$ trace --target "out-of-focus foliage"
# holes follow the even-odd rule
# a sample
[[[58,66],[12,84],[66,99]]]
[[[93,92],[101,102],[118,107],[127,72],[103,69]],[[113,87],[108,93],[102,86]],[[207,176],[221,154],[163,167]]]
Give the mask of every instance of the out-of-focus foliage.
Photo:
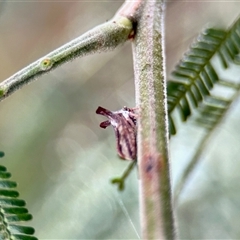
[[[172,74],[174,79],[169,80],[167,86],[170,134],[176,134],[176,129],[173,118],[171,115],[174,110],[178,109],[182,121],[186,121],[191,114],[193,108],[197,108],[202,101],[201,112],[198,122],[202,124],[209,129],[213,128],[228,108],[231,101],[222,93],[223,96],[217,96],[210,92],[215,85],[225,87],[227,92],[230,89],[238,91],[240,82],[235,83],[228,80],[221,80],[215,70],[220,66],[214,67],[213,62],[213,57],[218,55],[223,66],[223,67],[227,68],[230,64],[239,63],[240,43],[240,19],[238,19],[234,25],[229,28],[229,30],[219,29],[207,29],[199,36],[197,41],[191,46],[190,50],[186,53],[184,57],[176,67]]]
[[[8,179],[12,176],[11,175],[4,166],[0,166],[0,223],[0,229],[1,227],[0,236],[1,239],[8,239],[31,240],[38,240],[33,236],[34,232],[34,228],[22,225],[22,222],[32,219],[32,215],[30,215],[25,207],[25,201],[18,198],[19,194],[14,188],[16,188],[16,183]],[[0,151],[0,159],[5,154]]]
[[[120,193],[108,182],[112,177],[119,176],[127,166],[127,162],[119,160],[116,155],[114,134],[111,129],[103,130],[98,127],[103,118],[95,115],[96,108],[100,105],[112,110],[118,109],[125,105],[130,107],[134,107],[134,89],[131,50],[129,43],[113,52],[87,57],[70,63],[29,85],[2,102],[0,106],[0,147],[7,153],[1,164],[9,168],[18,182],[21,195],[28,203],[29,210],[34,216],[32,224],[36,229],[36,235],[41,239],[139,239],[139,227],[137,171],[130,175],[124,191]],[[238,169],[239,143],[239,107],[236,103],[225,122],[213,137],[213,141],[186,187],[176,207],[177,216],[180,228],[180,235],[182,239],[237,238],[239,229],[236,225],[239,214],[240,196],[236,190],[239,179]],[[27,2],[7,2],[0,18],[0,58],[1,64],[0,79],[3,80],[28,64],[98,24],[110,19],[121,4],[117,1],[105,2],[100,1],[94,2],[61,2],[57,1],[47,2],[42,0]],[[167,2],[166,27],[166,37],[167,73],[171,71],[194,38],[207,23],[217,23],[224,27],[229,26],[239,13],[239,3],[189,2]],[[178,136],[171,138],[172,174],[174,187],[195,149],[204,130],[186,126],[179,128]],[[238,78],[239,72],[230,68],[233,77]]]

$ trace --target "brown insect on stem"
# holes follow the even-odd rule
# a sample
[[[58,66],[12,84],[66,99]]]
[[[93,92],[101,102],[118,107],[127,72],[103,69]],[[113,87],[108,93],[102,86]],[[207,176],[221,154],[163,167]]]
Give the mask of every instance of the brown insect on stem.
[[[104,116],[108,118],[108,120],[101,123],[100,126],[101,128],[105,128],[111,125],[112,125],[115,133],[117,144],[117,148],[118,154],[122,159],[129,160],[136,160],[137,148],[136,140],[137,126],[137,117],[136,108],[131,108],[123,107],[121,110],[117,111],[110,111],[104,108],[100,107],[96,110],[96,113]]]

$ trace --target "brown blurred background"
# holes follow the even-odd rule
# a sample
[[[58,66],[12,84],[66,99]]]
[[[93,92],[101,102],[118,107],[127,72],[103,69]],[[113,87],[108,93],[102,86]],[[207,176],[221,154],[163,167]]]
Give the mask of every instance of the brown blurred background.
[[[138,179],[136,170],[129,177],[125,191],[120,193],[108,180],[121,174],[129,163],[118,159],[115,149],[115,141],[113,130],[109,128],[105,130],[99,128],[99,122],[106,120],[94,113],[99,105],[112,110],[117,110],[124,106],[134,107],[134,88],[131,43],[127,43],[114,51],[76,59],[25,87],[0,103],[0,148],[6,155],[1,162],[13,175],[13,179],[19,183],[20,196],[28,202],[27,206],[34,217],[31,224],[36,230],[36,236],[40,239],[138,239],[140,234],[138,206]],[[240,238],[238,219],[240,212],[239,175],[238,170],[240,166],[239,133],[240,105],[238,101],[231,110],[229,117],[219,130],[208,149],[179,201],[175,206],[179,225],[179,234],[182,239],[221,239]],[[110,19],[121,5],[121,1],[43,1],[12,1],[0,2],[0,82],[20,69],[95,26]],[[228,26],[239,16],[240,2],[174,1],[167,3],[166,26],[166,39],[167,71],[168,75],[201,29],[207,26]],[[196,144],[192,140],[200,134],[196,129],[191,130],[182,128],[178,136],[171,138],[172,172],[174,186]]]

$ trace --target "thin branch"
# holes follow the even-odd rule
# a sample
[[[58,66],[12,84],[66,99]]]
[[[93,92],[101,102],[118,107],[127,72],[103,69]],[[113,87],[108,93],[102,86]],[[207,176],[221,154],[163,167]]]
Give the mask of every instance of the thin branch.
[[[116,177],[111,180],[112,185],[113,184],[117,184],[118,186],[118,190],[120,191],[124,190],[125,186],[125,181],[128,176],[129,176],[133,169],[136,164],[136,161],[132,161],[128,166],[123,173],[121,177]]]
[[[81,57],[93,53],[112,50],[129,39],[133,33],[133,26],[132,22],[136,20],[141,6],[142,0],[140,0],[133,2],[128,2],[127,0],[113,18],[112,20],[96,27],[77,38],[57,49],[18,72],[4,81],[0,83],[0,101],[4,99],[21,87],[48,72],[77,57]]]
[[[139,109],[138,128],[138,160],[140,180],[140,208],[142,231],[142,239],[175,239],[175,231],[173,214],[172,209],[171,190],[169,168],[168,139],[169,139],[166,88],[166,82],[164,62],[163,36],[164,26],[163,18],[164,10],[164,5],[163,1],[155,0],[150,0],[146,2],[137,27],[135,40],[133,45],[134,67],[136,90],[136,102]]]

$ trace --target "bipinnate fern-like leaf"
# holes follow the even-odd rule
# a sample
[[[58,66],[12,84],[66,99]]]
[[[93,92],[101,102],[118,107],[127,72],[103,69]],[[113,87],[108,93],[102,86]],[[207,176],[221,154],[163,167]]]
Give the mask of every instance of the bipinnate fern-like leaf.
[[[239,53],[240,43],[240,35],[239,31],[240,27],[240,21],[238,20],[230,29],[227,33],[226,31],[226,41],[221,46],[218,53],[223,66],[226,68],[229,66],[229,60],[230,60],[235,63],[238,64],[240,63]]]
[[[186,183],[196,166],[199,161],[203,149],[207,146],[211,135],[214,131],[218,125],[227,114],[228,110],[230,106],[239,96],[240,87],[240,83],[234,83],[226,82],[227,86],[232,88],[233,92],[232,96],[228,98],[221,98],[212,96],[208,97],[205,100],[204,104],[200,107],[199,114],[196,119],[197,123],[205,127],[207,131],[205,135],[202,139],[197,148],[194,154],[185,168],[179,180],[175,189],[175,203],[178,199]]]
[[[33,236],[34,232],[34,228],[22,225],[22,222],[28,221],[28,220],[32,219],[32,215],[28,213],[28,211],[25,207],[25,201],[18,198],[19,194],[15,189],[17,184],[13,181],[9,180],[11,175],[4,166],[0,166],[0,239],[10,239],[15,240],[13,239],[26,240],[37,240],[37,238]],[[4,156],[4,152],[0,152],[0,157]]]
[[[220,29],[207,29],[199,36],[197,41],[191,46],[189,51],[185,55],[184,57],[176,67],[172,74],[172,78],[168,82],[167,88],[168,102],[169,124],[170,132],[173,136],[176,132],[176,125],[172,113],[176,108],[179,113],[182,121],[186,121],[192,112],[193,108],[198,108],[201,102],[204,106],[203,108],[201,104],[202,112],[202,117],[207,112],[209,117],[210,117],[209,113],[213,113],[211,117],[215,116],[215,119],[209,119],[209,124],[204,124],[211,128],[214,122],[217,122],[218,117],[221,117],[221,109],[228,105],[228,99],[216,99],[219,97],[211,95],[211,89],[218,84],[226,87],[226,88],[230,87],[237,88],[233,83],[226,81],[220,79],[216,70],[212,63],[213,56],[218,55],[224,67],[228,67],[230,63],[239,63],[240,41],[240,20],[238,20],[228,31]]]
[[[170,129],[171,134],[176,134],[176,129],[175,122],[172,116],[173,111],[177,109],[183,121],[186,121],[191,114],[194,108],[198,110],[194,121],[197,122],[198,126],[202,126],[207,130],[199,145],[182,174],[175,189],[175,201],[177,200],[188,179],[198,162],[205,146],[207,145],[211,135],[222,120],[226,115],[231,104],[238,98],[240,89],[240,82],[234,82],[225,76],[224,81],[211,62],[215,55],[220,59],[221,67],[226,68],[231,64],[240,64],[240,19],[238,19],[233,26],[226,31],[218,29],[207,29],[200,35],[197,42],[193,44],[189,51],[178,65],[173,73],[173,80],[168,81],[168,105]],[[211,91],[214,86],[221,86],[222,92]],[[231,94],[225,94],[225,90],[231,90]]]

